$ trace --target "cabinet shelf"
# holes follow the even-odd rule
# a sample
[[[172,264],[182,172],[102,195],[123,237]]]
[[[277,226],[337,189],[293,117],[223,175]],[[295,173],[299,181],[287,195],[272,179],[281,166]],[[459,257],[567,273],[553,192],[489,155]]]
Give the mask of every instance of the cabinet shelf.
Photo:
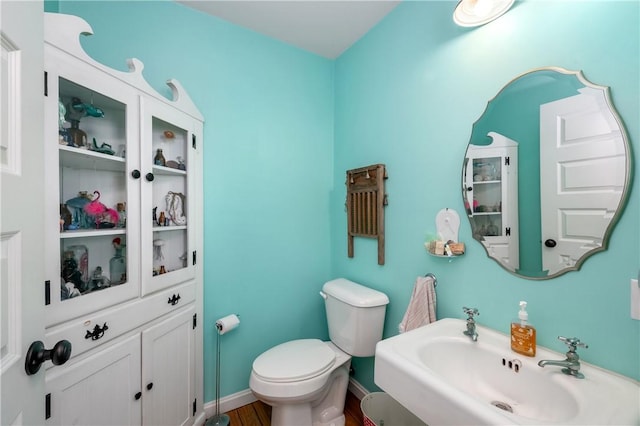
[[[116,235],[126,235],[126,228],[111,228],[109,229],[89,229],[71,230],[65,231],[60,233],[60,239],[86,238],[91,237],[96,237]]]
[[[488,180],[486,181],[474,181],[473,184],[475,185],[479,185],[496,184],[501,184],[502,181],[500,180]]]
[[[158,175],[173,176],[187,176],[187,172],[185,170],[177,169],[169,167],[155,165],[154,164],[153,169],[154,174]]]
[[[188,226],[184,225],[181,225],[183,226],[154,226],[153,228],[153,232],[166,232],[171,231],[186,230]]]
[[[126,163],[126,159],[117,156],[105,154],[94,151],[62,145],[59,146],[60,164],[61,167],[67,167],[77,169],[91,169],[120,172],[124,172]]]

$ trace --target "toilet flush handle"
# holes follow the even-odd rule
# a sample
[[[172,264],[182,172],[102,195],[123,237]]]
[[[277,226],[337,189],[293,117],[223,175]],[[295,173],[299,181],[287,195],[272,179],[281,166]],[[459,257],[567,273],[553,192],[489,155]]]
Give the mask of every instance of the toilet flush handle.
[[[324,292],[320,291],[319,293],[322,298],[326,300],[327,299],[327,295]]]

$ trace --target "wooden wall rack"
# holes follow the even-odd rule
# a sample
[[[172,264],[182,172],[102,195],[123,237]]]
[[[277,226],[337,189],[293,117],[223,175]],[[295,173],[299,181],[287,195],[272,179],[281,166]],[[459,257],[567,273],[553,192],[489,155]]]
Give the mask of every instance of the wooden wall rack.
[[[388,178],[384,164],[375,164],[369,166],[348,170],[346,174],[347,197],[346,201],[348,236],[348,257],[354,257],[354,237],[376,238],[378,243],[378,265],[384,265],[385,257],[384,208],[387,203],[384,181]]]

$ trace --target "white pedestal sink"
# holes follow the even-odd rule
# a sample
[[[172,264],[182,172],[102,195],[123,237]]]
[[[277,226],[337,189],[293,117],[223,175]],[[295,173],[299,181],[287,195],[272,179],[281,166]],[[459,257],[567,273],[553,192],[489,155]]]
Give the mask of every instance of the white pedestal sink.
[[[562,373],[560,367],[551,366],[539,367],[537,362],[543,359],[561,360],[565,358],[564,354],[538,346],[536,357],[526,357],[511,351],[509,336],[482,326],[476,326],[479,336],[476,343],[462,333],[466,328],[466,321],[457,319],[443,319],[429,325],[379,342],[376,349],[375,362],[375,383],[430,426],[445,425],[640,425],[640,383],[631,379],[586,363],[581,363],[581,371],[586,378],[580,379]]]

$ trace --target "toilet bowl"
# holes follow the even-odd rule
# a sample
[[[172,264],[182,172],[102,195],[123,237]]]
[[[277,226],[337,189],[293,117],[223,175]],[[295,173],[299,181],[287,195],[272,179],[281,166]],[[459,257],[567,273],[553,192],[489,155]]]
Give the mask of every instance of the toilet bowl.
[[[344,404],[348,385],[351,356],[345,353],[333,344],[316,339],[302,339],[283,343],[265,352],[255,359],[250,379],[250,387],[256,397],[272,407],[271,426],[286,425],[293,426],[312,425],[317,426],[344,425]]]
[[[273,347],[257,357],[254,362],[250,378],[250,388],[256,397],[272,407],[271,426],[343,426],[345,422],[344,407],[349,379],[349,370],[352,356],[374,356],[375,344],[381,339],[388,296],[382,293],[342,278],[325,283],[320,294],[325,302],[330,342],[314,339],[293,340]]]

